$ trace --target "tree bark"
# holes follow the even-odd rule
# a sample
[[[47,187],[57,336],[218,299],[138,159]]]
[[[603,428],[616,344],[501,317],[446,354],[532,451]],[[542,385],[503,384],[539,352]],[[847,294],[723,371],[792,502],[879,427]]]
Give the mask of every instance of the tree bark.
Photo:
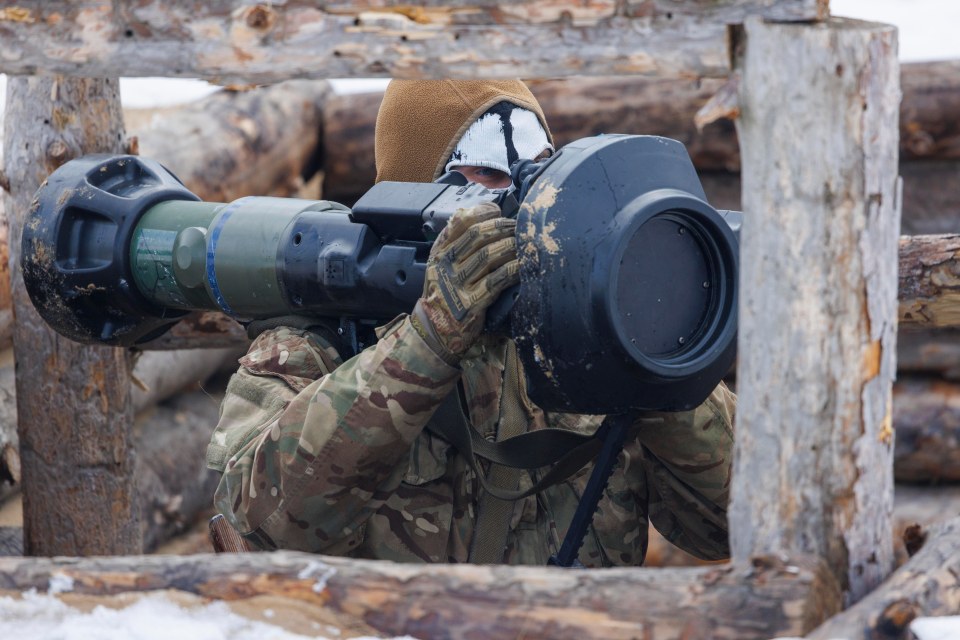
[[[185,389],[201,387],[214,374],[224,369],[236,369],[236,360],[243,354],[243,347],[149,352],[141,354],[133,368],[132,377],[135,382],[131,390],[132,413],[137,416]],[[0,364],[0,501],[8,493],[7,489],[19,485],[21,478],[21,468],[19,444],[17,433],[17,410],[14,368],[11,364]],[[185,455],[202,458],[203,445],[184,451]],[[215,414],[211,420],[216,424],[217,418]],[[150,455],[149,449],[145,454]]]
[[[212,509],[212,497],[220,475],[207,469],[204,452],[218,421],[220,399],[200,390],[180,395],[169,402],[154,407],[138,418],[134,431],[135,442],[141,459],[138,479],[143,520],[142,527],[144,551],[152,551],[161,543],[184,531]]]
[[[0,559],[0,589],[48,589],[53,574],[71,580],[75,594],[99,594],[174,588],[212,598],[232,600],[271,594],[311,603],[364,622],[384,634],[432,638],[494,637],[501,638],[629,638],[743,640],[804,633],[837,610],[839,593],[830,573],[820,562],[806,558],[783,559],[759,558],[749,565],[674,569],[617,569],[572,571],[553,568],[493,566],[411,565],[320,556],[291,552],[91,559]]]
[[[155,351],[142,353],[137,360],[133,373],[135,381],[131,394],[135,415],[146,410],[184,390],[200,388],[211,376],[225,368],[235,370],[237,366],[237,361],[247,349],[242,348],[201,349],[185,349],[173,351]]]
[[[724,0],[672,0],[669,4],[644,2],[625,6],[612,0],[585,3],[566,0],[411,1],[401,6],[369,1],[340,2],[328,10],[328,3],[312,2],[247,4],[200,2],[196,0],[88,0],[80,4],[66,0],[19,0],[16,8],[0,12],[0,72],[29,75],[38,71],[78,75],[156,76],[198,77],[231,83],[268,83],[295,77],[402,77],[406,78],[553,77],[569,75],[648,75],[725,76],[729,70],[727,24],[740,24],[749,14],[784,20],[814,20],[826,18],[829,6],[822,0]]]
[[[856,601],[882,581],[892,567],[891,510],[893,501],[891,387],[895,373],[897,276],[896,263],[899,217],[897,158],[898,68],[895,27],[834,19],[821,25],[784,25],[751,20],[746,23],[746,46],[742,72],[739,130],[744,170],[744,225],[741,244],[737,434],[729,513],[732,554],[736,561],[760,554],[809,553],[821,555],[836,572],[850,600]]]
[[[875,640],[905,638],[910,623],[917,617],[955,615],[960,609],[960,518],[956,518],[932,531],[922,549],[905,565],[899,569],[882,585],[864,598],[859,603],[828,621],[806,637],[811,640],[826,640],[834,638],[843,638],[851,640]]]
[[[148,408],[137,417],[132,436],[139,459],[137,470],[138,500],[141,513],[143,551],[152,552],[161,544],[182,533],[212,511],[212,497],[220,476],[206,468],[204,452],[217,423],[220,398],[200,390],[180,395],[168,402]],[[0,540],[0,555],[20,555],[24,552],[21,536],[13,531],[7,531],[6,546]]]
[[[919,236],[900,240],[899,254],[900,276],[900,322],[904,324],[914,323],[935,327],[957,327],[960,323],[960,235],[945,235],[941,236]]]
[[[917,544],[921,545],[928,538],[931,528],[941,524],[956,516],[960,511],[960,485],[920,485],[904,483],[897,483],[895,488],[893,524],[896,563],[898,567],[906,563],[915,552]]]
[[[960,220],[955,212],[960,208],[960,191],[956,186],[960,181],[960,160],[930,160],[926,161],[902,162],[899,168],[903,179],[903,207],[904,215],[901,228],[901,233],[912,235],[956,233],[960,232]]]
[[[941,377],[947,380],[960,380],[960,331],[953,329],[922,329],[913,328],[898,333],[898,372],[928,374]]]
[[[13,304],[11,288],[9,245],[9,223],[3,211],[2,202],[0,202],[0,350],[10,347],[13,343]]]
[[[960,481],[960,385],[950,382],[913,377],[899,380],[894,387],[893,405],[896,440],[894,455],[894,473],[897,481],[935,483]]]
[[[903,99],[900,115],[901,145],[901,157],[907,159],[960,158],[960,124],[956,115],[960,109],[960,60],[929,63],[917,63],[904,65],[901,80]]]
[[[19,439],[17,433],[17,413],[15,389],[15,372],[12,364],[7,366],[0,366],[0,503],[12,487],[19,486],[21,479],[21,466],[19,444]]]
[[[140,518],[135,481],[135,458],[128,432],[132,417],[129,395],[130,358],[125,350],[77,345],[49,330],[32,308],[18,268],[13,270],[18,406],[26,553],[34,555],[136,553],[141,550]],[[116,79],[99,80],[31,77],[8,79],[4,156],[11,189],[4,207],[10,217],[10,262],[18,264],[20,232],[33,195],[43,179],[60,164],[83,153],[121,151],[124,134]]]
[[[158,161],[180,178],[189,189],[205,201],[228,202],[247,195],[295,196],[299,194],[305,180],[319,169],[324,106],[331,92],[328,82],[295,80],[247,91],[222,91],[176,111],[143,132],[138,132],[140,154]]]
[[[193,312],[172,327],[169,331],[156,339],[138,346],[139,350],[172,350],[218,348],[233,348],[249,346],[250,342],[244,327],[235,320],[220,312]]]

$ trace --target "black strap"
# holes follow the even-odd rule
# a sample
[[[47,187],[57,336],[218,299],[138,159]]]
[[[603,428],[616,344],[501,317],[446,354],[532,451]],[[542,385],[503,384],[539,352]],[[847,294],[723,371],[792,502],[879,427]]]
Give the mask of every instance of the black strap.
[[[587,484],[558,553],[550,557],[548,564],[570,568],[584,566],[579,562],[578,554],[620,453],[627,433],[634,420],[635,416],[627,414],[608,415],[597,432],[604,441],[602,450]]]
[[[479,479],[484,490],[502,500],[517,500],[539,492],[548,487],[563,481],[581,469],[600,452],[603,444],[600,431],[590,436],[559,429],[550,429],[531,432],[494,443],[486,440],[470,425],[462,404],[464,393],[461,382],[457,392],[448,394],[428,425],[430,431],[448,441],[465,457]],[[536,469],[552,465],[551,469],[536,483],[527,490],[505,491],[489,485],[477,460],[477,455],[497,464],[524,469]]]

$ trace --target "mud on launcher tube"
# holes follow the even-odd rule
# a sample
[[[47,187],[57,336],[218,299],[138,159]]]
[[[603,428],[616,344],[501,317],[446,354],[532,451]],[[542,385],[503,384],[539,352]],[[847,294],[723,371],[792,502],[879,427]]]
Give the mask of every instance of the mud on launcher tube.
[[[241,321],[292,315],[323,317],[357,330],[359,346],[368,341],[369,328],[410,310],[420,295],[431,242],[456,210],[492,200],[508,216],[517,216],[521,283],[490,309],[487,326],[514,337],[527,375],[531,399],[546,410],[602,414],[644,409],[681,410],[700,405],[732,364],[735,352],[739,213],[715,210],[708,203],[685,147],[675,140],[650,136],[608,135],[579,139],[539,164],[523,160],[513,167],[511,189],[490,191],[451,172],[434,184],[379,182],[350,209],[334,202],[251,196],[228,203],[203,203],[162,165],[141,157],[93,155],[68,162],[53,173],[39,190],[22,238],[21,264],[28,293],[43,319],[62,335],[80,342],[134,347],[157,337],[192,310],[220,310]]]

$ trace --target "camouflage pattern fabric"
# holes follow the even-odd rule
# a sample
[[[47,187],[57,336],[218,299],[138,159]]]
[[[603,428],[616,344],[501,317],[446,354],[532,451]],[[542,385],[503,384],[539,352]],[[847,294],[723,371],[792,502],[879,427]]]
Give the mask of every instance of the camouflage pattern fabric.
[[[380,330],[380,342],[343,364],[334,350],[306,331],[282,328],[259,335],[228,387],[219,424],[208,451],[208,465],[224,473],[215,498],[217,508],[244,536],[265,549],[283,548],[402,562],[466,562],[475,528],[479,483],[465,459],[445,441],[424,429],[437,407],[463,377],[471,422],[486,438],[494,438],[503,382],[506,339],[484,335],[468,350],[458,369],[444,362],[426,344],[404,315]],[[579,557],[588,567],[640,565],[646,552],[648,519],[671,542],[704,559],[719,559],[728,556],[726,513],[730,475],[735,397],[721,384],[702,406],[684,413],[644,413],[626,443]],[[543,565],[557,550],[591,471],[589,465],[567,481],[514,504],[505,563]],[[530,430],[554,428],[593,432],[603,417],[545,413],[528,401],[525,405]],[[521,473],[521,488],[529,487],[539,473]]]

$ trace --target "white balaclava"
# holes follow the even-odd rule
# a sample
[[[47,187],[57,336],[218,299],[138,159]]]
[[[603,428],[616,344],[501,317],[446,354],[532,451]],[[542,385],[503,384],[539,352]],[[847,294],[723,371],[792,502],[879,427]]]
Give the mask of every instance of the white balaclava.
[[[489,109],[471,125],[461,138],[445,167],[444,171],[450,171],[453,166],[476,166],[493,168],[509,174],[511,165],[519,159],[534,159],[545,150],[554,150],[543,127],[535,113],[508,102],[500,102]]]

